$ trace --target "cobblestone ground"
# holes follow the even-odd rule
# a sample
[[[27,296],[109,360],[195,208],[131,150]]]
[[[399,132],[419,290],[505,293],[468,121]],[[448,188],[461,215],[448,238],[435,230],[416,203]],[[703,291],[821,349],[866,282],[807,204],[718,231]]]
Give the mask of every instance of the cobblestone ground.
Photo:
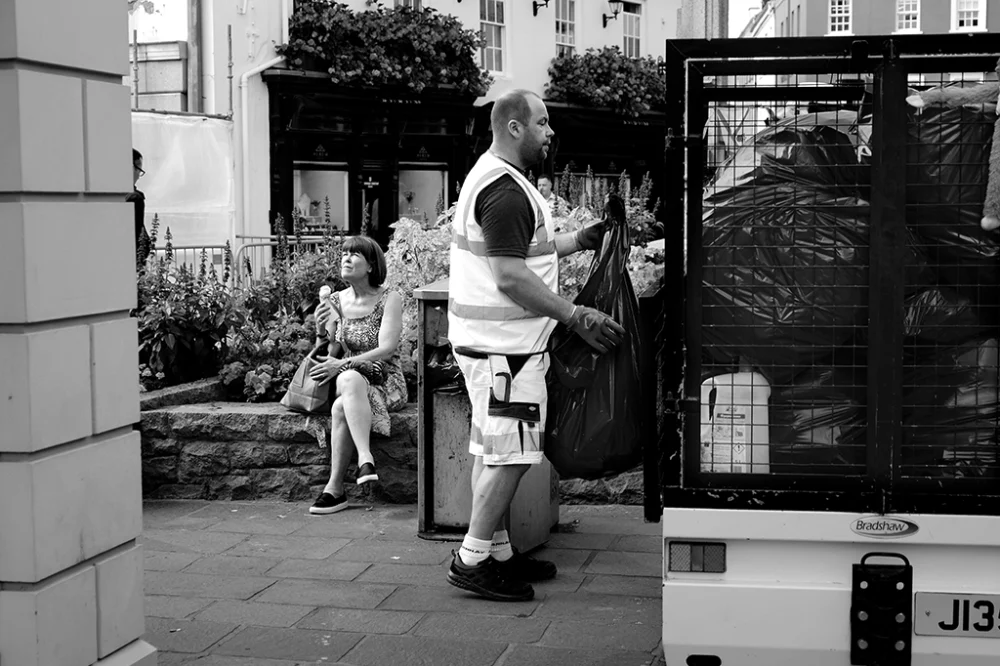
[[[447,585],[445,578],[450,552],[459,544],[417,538],[416,506],[361,506],[330,516],[309,516],[306,504],[158,501],[145,503],[146,639],[160,650],[158,665],[239,666],[580,666],[654,666],[662,664],[660,593],[661,549],[658,524],[644,524],[640,507],[563,506],[558,530],[536,556],[556,562],[560,573],[555,580],[535,585],[536,597],[532,602],[507,604],[484,601]]]

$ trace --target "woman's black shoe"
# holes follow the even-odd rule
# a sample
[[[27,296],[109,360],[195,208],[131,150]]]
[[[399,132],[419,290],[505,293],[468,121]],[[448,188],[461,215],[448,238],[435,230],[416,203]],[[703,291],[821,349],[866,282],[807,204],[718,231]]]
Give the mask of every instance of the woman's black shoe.
[[[323,492],[309,509],[310,514],[322,515],[335,513],[348,508],[346,494],[336,497],[329,493]]]
[[[379,480],[373,463],[365,463],[359,468],[356,482],[358,486],[365,483],[374,482]]]

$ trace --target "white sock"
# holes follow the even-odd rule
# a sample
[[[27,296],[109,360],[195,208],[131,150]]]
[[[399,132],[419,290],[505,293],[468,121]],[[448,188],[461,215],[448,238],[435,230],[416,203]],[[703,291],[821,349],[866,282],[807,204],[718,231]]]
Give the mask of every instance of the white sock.
[[[513,557],[513,553],[507,530],[499,530],[494,533],[490,550],[490,554],[495,560],[503,562],[508,560]]]
[[[467,534],[464,538],[463,542],[459,551],[459,556],[463,563],[468,566],[476,565],[484,561],[490,556],[491,546],[491,542],[487,540],[476,539]]]

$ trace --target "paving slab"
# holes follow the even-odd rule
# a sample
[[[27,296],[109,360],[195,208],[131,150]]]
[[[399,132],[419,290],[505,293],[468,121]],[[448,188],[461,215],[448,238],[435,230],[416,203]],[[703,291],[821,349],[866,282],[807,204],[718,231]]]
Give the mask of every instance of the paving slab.
[[[496,602],[483,599],[449,585],[445,588],[419,588],[403,586],[398,589],[379,606],[379,610],[434,611],[512,616],[517,617],[529,617],[541,603],[536,591],[536,599],[525,602]],[[442,568],[442,577],[447,574]]]
[[[360,634],[287,628],[272,628],[248,627],[241,630],[213,649],[213,654],[271,659],[280,659],[296,662],[306,661],[310,662],[321,661],[327,663],[339,660],[364,637]]]
[[[334,631],[373,634],[403,634],[409,632],[425,614],[418,612],[319,608],[298,623],[295,627],[306,629],[321,629]]]
[[[247,534],[226,533],[183,529],[171,530],[157,529],[144,531],[142,541],[145,550],[158,551],[209,554],[220,554],[247,539]]]
[[[183,666],[297,666],[301,662],[295,661],[277,660],[253,658],[233,657],[217,655],[208,655],[191,658],[189,661],[184,662]],[[156,666],[163,666],[161,663]],[[336,666],[334,663],[329,666]]]
[[[322,560],[286,559],[267,572],[268,576],[279,578],[323,579],[330,580],[353,580],[372,565],[364,562],[347,562],[328,559]]]
[[[532,552],[531,555],[538,559],[553,562],[557,567],[559,574],[568,573],[579,572],[592,556],[592,551],[566,548],[545,547]]]
[[[155,529],[158,524],[170,521],[190,514],[209,505],[210,502],[198,500],[143,500],[143,523],[145,529]]]
[[[278,604],[242,601],[222,600],[215,602],[197,614],[196,619],[245,625],[275,627],[290,627],[315,610],[313,606]]]
[[[551,647],[562,647],[576,649],[634,651],[651,653],[660,643],[662,627],[659,623],[653,624],[646,624],[639,622],[614,621],[601,623],[554,620],[549,625],[538,644]]]
[[[310,516],[308,512],[309,504],[301,502],[296,503],[261,501],[263,502],[210,502],[189,515],[204,518],[212,517],[225,518],[283,518],[293,516],[297,516],[304,519]]]
[[[546,549],[569,549],[592,550],[607,550],[616,538],[614,534],[567,533],[566,533],[552,533],[546,545]]]
[[[457,636],[473,636],[478,640],[502,643],[533,643],[539,641],[549,626],[550,621],[533,618],[517,618],[506,616],[479,615],[452,613],[429,613],[419,623],[412,633],[416,635],[443,638],[453,638]]]
[[[225,555],[213,555],[200,558],[184,569],[184,573],[192,573],[222,575],[262,576],[281,562],[279,558],[256,557],[252,556],[241,557]]]
[[[237,625],[228,623],[157,618],[147,618],[144,639],[156,648],[171,652],[188,653],[199,653],[205,651],[237,629]]]
[[[404,541],[376,540],[357,540],[337,551],[335,559],[345,561],[357,561],[375,563],[390,563],[427,565],[442,564],[451,557],[451,551],[455,548],[454,544],[424,541],[414,538]]]
[[[237,556],[260,556],[276,558],[324,559],[348,545],[352,541],[347,539],[289,536],[274,536],[242,535],[244,539],[226,554]]]
[[[173,619],[184,619],[213,603],[213,599],[197,599],[147,594],[144,599],[144,612],[146,617],[153,617]]]
[[[584,567],[584,571],[589,574],[607,574],[629,576],[648,576],[662,578],[662,558],[660,554],[648,553],[606,552],[598,552],[590,563]]]
[[[278,535],[287,536],[306,525],[306,521],[295,518],[269,518],[253,516],[249,517],[231,518],[221,520],[212,524],[204,529],[215,531],[252,534],[259,535]]]
[[[494,666],[652,666],[656,657],[650,654],[634,651],[595,651],[575,650],[527,645],[519,645],[514,647]]]
[[[622,535],[612,543],[609,550],[631,552],[654,553],[658,555],[662,555],[663,547],[663,538],[659,534],[655,535]]]
[[[271,587],[254,600],[259,602],[343,608],[374,609],[396,590],[396,586],[388,585],[355,583],[339,581],[301,580],[282,580]]]
[[[579,533],[598,533],[616,535],[662,535],[662,523],[645,523],[643,516],[643,506],[610,505],[596,506],[568,505],[560,507],[560,530],[572,530]]]
[[[145,576],[145,594],[200,598],[239,599],[247,599],[276,583],[276,579],[245,576],[226,576],[165,572],[148,572]]]
[[[368,582],[410,585],[429,587],[440,587],[449,585],[440,565],[373,564],[355,580],[362,582]]]
[[[533,588],[535,589],[537,598],[547,597],[556,592],[577,592],[589,577],[583,574],[577,573],[565,573],[560,571],[554,579],[532,583]]]
[[[337,522],[336,518],[341,517],[342,513],[325,516],[316,516],[314,520],[308,522],[303,526],[294,531],[291,535],[298,536],[333,538],[364,539],[376,536],[380,528],[369,522],[354,521],[350,522]]]
[[[366,637],[344,656],[343,660],[359,666],[385,666],[389,664],[403,663],[407,666],[492,666],[508,646],[502,644],[469,640],[453,640],[437,638],[405,636],[379,635]]]
[[[662,598],[662,579],[650,577],[640,577],[609,575],[590,576],[580,589],[581,592],[596,594],[610,594],[656,598]]]
[[[568,594],[556,593],[545,599],[540,608],[534,613],[535,617],[578,621],[611,622],[621,621],[630,622],[641,622],[648,625],[659,625],[661,621],[661,605],[659,599],[643,597],[630,597],[622,595],[612,595],[590,594],[582,592]]]
[[[200,553],[169,552],[148,550],[148,544],[144,549],[144,566],[146,571],[179,571],[185,568],[202,557]]]
[[[188,666],[193,660],[197,658],[197,655],[170,652],[166,652],[158,649],[157,656],[156,666]]]

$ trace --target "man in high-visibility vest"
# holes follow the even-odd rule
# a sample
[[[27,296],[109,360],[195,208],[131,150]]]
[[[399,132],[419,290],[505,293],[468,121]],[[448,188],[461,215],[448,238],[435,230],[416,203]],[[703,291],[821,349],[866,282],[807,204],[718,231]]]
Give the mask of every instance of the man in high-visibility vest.
[[[525,176],[523,171],[545,159],[553,133],[543,101],[530,91],[516,90],[503,94],[495,103],[491,115],[493,143],[469,173],[461,189],[454,220],[449,287],[449,338],[465,380],[472,407],[470,451],[474,456],[472,508],[468,533],[449,567],[448,582],[490,600],[519,601],[534,598],[530,582],[555,577],[556,566],[513,551],[503,522],[520,480],[530,465],[542,463],[546,412],[545,377],[549,362],[546,350],[552,331],[560,321],[603,354],[618,344],[625,330],[610,317],[594,309],[574,305],[558,295],[558,258],[572,253],[601,247],[603,224],[556,236],[547,202]]]

